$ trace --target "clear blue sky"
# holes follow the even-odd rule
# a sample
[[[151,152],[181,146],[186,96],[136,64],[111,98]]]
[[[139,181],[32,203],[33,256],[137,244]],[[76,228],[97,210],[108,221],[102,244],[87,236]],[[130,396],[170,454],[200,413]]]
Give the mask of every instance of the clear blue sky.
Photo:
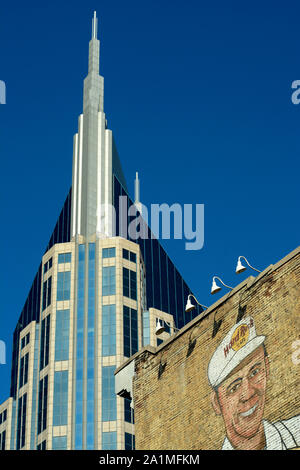
[[[260,270],[276,262],[299,245],[300,106],[291,103],[291,82],[300,78],[300,2],[259,1],[243,2],[239,1],[155,0],[148,2],[137,0],[29,2],[2,2],[0,16],[0,38],[1,50],[0,77],[7,85],[7,104],[0,107],[1,203],[1,292],[0,337],[7,345],[7,365],[0,365],[0,403],[9,396],[12,334],[47,243],[71,183],[72,140],[77,128],[77,119],[82,110],[82,84],[87,72],[88,49],[93,11],[98,11],[101,46],[101,73],[105,79],[105,110],[109,126],[113,130],[129,188],[133,192],[134,171],[139,171],[141,180],[141,198],[143,203],[205,203],[205,245],[201,251],[184,251],[184,241],[164,241],[163,245],[200,301],[208,306],[225,293],[225,288],[215,298],[210,295],[211,277],[218,274],[227,284],[235,286],[253,272],[248,271],[238,277],[234,273],[237,255],[244,255]]]

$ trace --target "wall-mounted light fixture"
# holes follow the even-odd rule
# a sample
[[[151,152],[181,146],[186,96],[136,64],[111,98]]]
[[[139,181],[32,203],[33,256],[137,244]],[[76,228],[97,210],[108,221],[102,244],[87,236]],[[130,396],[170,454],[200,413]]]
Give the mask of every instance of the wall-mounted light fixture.
[[[220,291],[221,289],[221,287],[217,285],[215,279],[218,279],[221,283],[225,287],[230,289],[233,290],[233,287],[231,287],[225,284],[219,277],[215,276],[213,278],[211,290],[211,294],[214,294]]]
[[[239,256],[236,268],[236,272],[237,274],[242,272],[246,270],[247,268],[241,263],[241,259],[244,259],[248,266],[255,271],[259,273],[261,273],[261,271],[251,266],[247,259],[243,256]]]

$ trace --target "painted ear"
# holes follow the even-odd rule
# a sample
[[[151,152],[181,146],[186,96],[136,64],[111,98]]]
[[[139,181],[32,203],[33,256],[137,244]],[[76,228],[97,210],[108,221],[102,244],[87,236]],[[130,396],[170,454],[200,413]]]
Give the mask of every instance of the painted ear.
[[[213,408],[217,416],[222,414],[218,398],[216,390],[211,393],[211,400]]]

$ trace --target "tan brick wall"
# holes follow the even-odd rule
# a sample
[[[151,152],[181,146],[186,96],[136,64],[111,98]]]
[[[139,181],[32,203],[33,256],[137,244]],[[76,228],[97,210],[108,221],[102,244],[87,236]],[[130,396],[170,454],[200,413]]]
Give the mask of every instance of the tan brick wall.
[[[226,435],[225,421],[230,423],[230,419],[234,420],[235,432],[241,432],[242,436],[235,441],[242,449],[266,445],[261,435],[268,441],[268,445],[278,445],[278,432],[273,427],[274,423],[292,418],[300,414],[299,396],[300,348],[300,248],[283,260],[270,268],[256,278],[249,278],[204,314],[191,322],[172,340],[166,342],[158,348],[154,354],[149,351],[142,352],[135,360],[135,377],[133,382],[135,415],[136,449],[198,449],[221,449]],[[258,381],[260,387],[248,389],[248,396],[241,396],[238,402],[237,417],[229,416],[217,415],[212,405],[213,390],[208,381],[208,364],[215,350],[237,321],[238,313],[244,308],[244,319],[251,316],[254,321],[257,335],[266,335],[265,342],[270,368],[268,377],[263,369],[256,378],[252,369],[248,373],[243,365],[247,359],[238,366],[221,386],[233,377],[241,387],[253,380]],[[254,433],[252,428],[254,415],[262,409],[263,419],[271,423],[271,435],[261,431],[262,423]],[[288,447],[300,446],[300,417],[286,423],[296,440],[296,444],[291,444],[291,435],[288,436]],[[216,335],[212,337],[214,320],[223,321]],[[240,416],[254,406],[259,406],[251,416]],[[226,392],[230,400],[235,393],[240,394],[240,390]],[[266,383],[265,389],[261,385],[265,377]],[[260,367],[266,368],[264,360]],[[194,344],[194,348],[189,348],[189,344]],[[264,407],[261,397],[265,397]],[[159,372],[163,370],[159,379]]]

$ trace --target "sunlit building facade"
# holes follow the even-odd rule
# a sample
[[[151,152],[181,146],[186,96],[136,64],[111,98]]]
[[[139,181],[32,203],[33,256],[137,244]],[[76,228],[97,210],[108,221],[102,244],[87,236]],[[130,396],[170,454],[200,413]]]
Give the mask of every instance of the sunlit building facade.
[[[134,203],[130,198],[112,133],[108,128],[103,106],[104,80],[99,74],[100,43],[97,37],[97,18],[94,14],[91,40],[89,46],[89,63],[88,74],[84,82],[83,111],[78,120],[78,132],[74,135],[72,185],[47,246],[14,332],[10,398],[0,405],[0,449],[49,450],[82,449],[134,449],[134,415],[129,400],[115,395],[114,370],[146,344],[158,345],[154,330],[157,319],[166,321],[170,332],[173,327],[180,328],[201,312],[200,307],[192,313],[184,313],[184,303],[190,290],[159,242],[145,224],[147,236],[133,240],[124,229],[132,220],[121,207],[125,200],[126,209],[133,205],[140,209],[140,202],[136,198]]]

